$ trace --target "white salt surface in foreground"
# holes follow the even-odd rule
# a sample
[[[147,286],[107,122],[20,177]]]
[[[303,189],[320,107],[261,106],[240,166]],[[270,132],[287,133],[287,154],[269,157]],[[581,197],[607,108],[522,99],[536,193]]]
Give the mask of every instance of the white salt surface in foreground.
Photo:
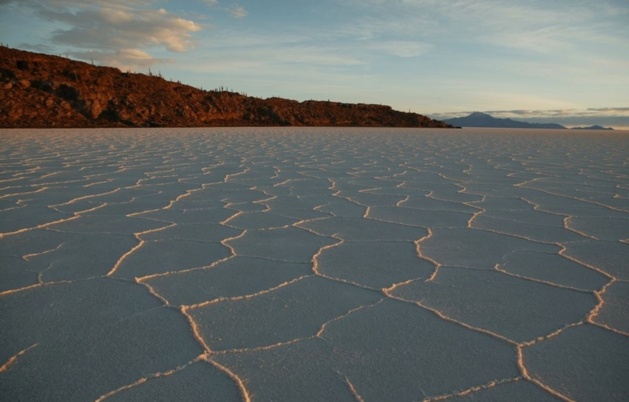
[[[284,401],[578,400],[582,401],[629,400],[629,133],[541,131],[287,128],[239,129],[3,130],[0,139],[0,400],[83,401],[87,400]]]

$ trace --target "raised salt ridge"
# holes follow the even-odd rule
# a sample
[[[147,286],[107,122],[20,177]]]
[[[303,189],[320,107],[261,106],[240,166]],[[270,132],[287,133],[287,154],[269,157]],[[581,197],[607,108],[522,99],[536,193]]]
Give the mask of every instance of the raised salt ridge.
[[[629,266],[629,136],[625,133],[453,130],[298,128],[189,129],[0,130],[0,395],[7,400],[83,401],[88,400],[353,401],[524,400],[629,400]]]

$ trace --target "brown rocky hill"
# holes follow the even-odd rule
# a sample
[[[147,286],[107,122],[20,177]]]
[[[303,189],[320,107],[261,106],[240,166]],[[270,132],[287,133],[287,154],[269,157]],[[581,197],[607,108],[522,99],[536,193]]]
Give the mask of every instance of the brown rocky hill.
[[[388,106],[317,101],[300,102],[279,98],[263,99],[223,90],[207,91],[164,79],[159,76],[126,72],[110,67],[100,67],[66,58],[23,51],[1,46],[0,51],[0,127],[151,127],[234,126],[359,126],[384,127],[451,127],[445,123],[417,114],[397,111]]]

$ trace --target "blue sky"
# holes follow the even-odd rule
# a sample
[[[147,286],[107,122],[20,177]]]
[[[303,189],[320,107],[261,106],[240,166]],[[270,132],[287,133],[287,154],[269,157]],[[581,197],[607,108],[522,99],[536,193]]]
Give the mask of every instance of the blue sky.
[[[554,121],[568,125],[599,123],[629,128],[629,1],[625,0],[319,0],[315,1],[281,0],[46,0],[0,0],[0,41],[12,47],[57,54],[138,72],[160,72],[164,77],[207,89],[223,86],[258,97],[278,96],[300,100],[315,99],[388,104],[397,109],[445,118],[475,111],[489,111],[495,116],[531,121]]]

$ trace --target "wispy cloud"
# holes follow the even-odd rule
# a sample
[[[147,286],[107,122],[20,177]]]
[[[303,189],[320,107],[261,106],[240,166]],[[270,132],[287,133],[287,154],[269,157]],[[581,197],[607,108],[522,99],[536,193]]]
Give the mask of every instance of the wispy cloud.
[[[425,40],[429,38],[435,41],[447,41],[453,38],[469,43],[483,44],[537,53],[565,52],[579,44],[592,44],[619,43],[626,40],[629,29],[628,25],[618,22],[624,18],[629,18],[629,8],[623,7],[612,1],[602,1],[597,4],[595,13],[591,2],[575,1],[570,3],[529,0],[514,2],[499,0],[480,0],[474,1],[460,0],[337,0],[346,4],[372,10],[369,25],[372,32],[376,31],[420,36]],[[609,16],[605,21],[600,19],[601,14]],[[611,26],[616,28],[612,30],[606,28]],[[616,32],[615,36],[608,32]]]
[[[343,68],[359,66],[365,64],[362,60],[352,55],[345,46],[325,46],[312,44],[298,37],[276,39],[266,36],[257,36],[249,39],[245,36],[228,38],[221,42],[219,51],[224,56],[220,59],[211,58],[211,52],[203,60],[187,68],[191,71],[210,73],[225,72],[250,74],[253,68],[259,76],[268,73],[276,74],[279,70],[283,74],[295,69],[296,64],[305,68],[324,69],[328,68],[337,71]]]
[[[163,9],[154,9],[152,1],[144,0],[112,1],[96,0],[89,2],[74,0],[60,0],[48,3],[31,0],[23,0],[18,4],[23,7],[30,7],[42,19],[57,24],[58,28],[50,33],[50,44],[70,47],[68,53],[83,58],[89,54],[91,59],[100,63],[125,68],[138,68],[168,60],[151,56],[151,50],[161,48],[173,52],[185,52],[194,46],[192,34],[201,30],[202,26],[196,22],[173,14]]]
[[[402,58],[417,57],[429,52],[433,47],[432,45],[414,41],[396,40],[382,40],[384,41],[379,41],[370,46],[373,50],[379,51],[387,54]]]
[[[246,17],[248,13],[247,12],[244,7],[240,6],[236,6],[229,9],[230,14],[235,18],[242,18]]]
[[[574,117],[578,116],[580,117],[589,116],[587,117],[596,116],[600,117],[603,116],[629,116],[629,107],[608,107],[604,108],[571,109],[539,110],[507,110],[489,111],[486,113],[492,113],[502,115],[509,115],[527,117],[563,117],[570,116]]]
[[[190,48],[192,44],[190,33],[198,31],[202,28],[195,22],[177,17],[163,9],[157,10],[137,10],[131,11],[107,8],[81,10],[77,12],[42,9],[40,13],[53,20],[69,23],[69,28],[56,30],[52,35],[52,40],[57,43],[82,48],[114,49],[127,48],[138,48],[148,46],[162,46],[171,51],[181,52]]]

